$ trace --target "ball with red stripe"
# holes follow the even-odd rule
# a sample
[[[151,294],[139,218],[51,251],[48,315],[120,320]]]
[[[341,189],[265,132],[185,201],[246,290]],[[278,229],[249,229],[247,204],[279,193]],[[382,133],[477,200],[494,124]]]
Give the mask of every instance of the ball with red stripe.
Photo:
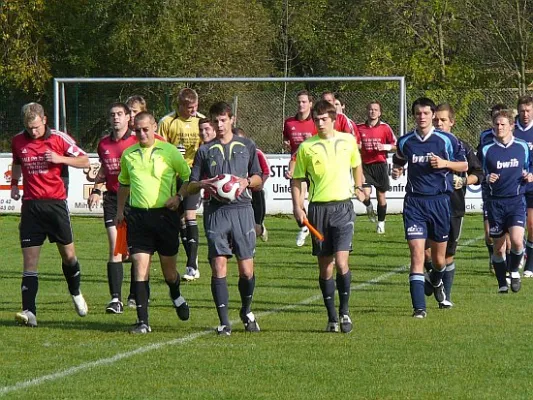
[[[230,202],[235,201],[240,194],[240,188],[239,177],[229,174],[219,174],[215,183],[217,193],[217,197],[224,201]]]

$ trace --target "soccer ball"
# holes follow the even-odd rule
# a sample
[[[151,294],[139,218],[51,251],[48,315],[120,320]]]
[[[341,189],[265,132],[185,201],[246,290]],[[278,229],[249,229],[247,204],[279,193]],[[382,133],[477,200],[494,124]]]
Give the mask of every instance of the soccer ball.
[[[240,190],[239,177],[229,174],[220,174],[215,178],[217,178],[214,183],[216,187],[216,198],[221,201],[230,202],[235,201],[240,194]]]

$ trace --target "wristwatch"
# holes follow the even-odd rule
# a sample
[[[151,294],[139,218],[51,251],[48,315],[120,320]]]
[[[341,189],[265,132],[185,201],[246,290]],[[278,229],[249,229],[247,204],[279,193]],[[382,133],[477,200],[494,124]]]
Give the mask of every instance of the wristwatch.
[[[177,196],[181,203],[182,201],[183,203],[184,198],[180,193],[177,193]]]

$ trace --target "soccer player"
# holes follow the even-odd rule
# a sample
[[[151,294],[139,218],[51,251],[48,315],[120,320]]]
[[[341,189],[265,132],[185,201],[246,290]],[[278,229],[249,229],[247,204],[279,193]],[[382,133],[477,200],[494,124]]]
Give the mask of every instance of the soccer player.
[[[393,158],[392,178],[396,179],[402,174],[404,165],[408,164],[408,176],[403,208],[404,229],[411,255],[411,262],[409,279],[414,318],[426,318],[426,304],[424,292],[424,264],[425,242],[429,239],[433,268],[429,275],[436,300],[440,303],[446,299],[442,277],[446,267],[445,256],[450,227],[450,201],[449,194],[453,189],[453,173],[467,172],[468,167],[464,149],[456,137],[450,133],[438,130],[433,127],[435,105],[433,101],[422,96],[413,102],[412,109],[416,126],[414,130],[398,139],[397,151]]]
[[[485,208],[485,194],[482,189],[483,211],[483,218],[484,226],[485,242],[489,255],[489,271],[494,274],[494,269],[492,264],[493,246],[493,241],[490,236],[488,219]],[[477,148],[477,153],[479,159],[482,147],[487,144],[492,143],[494,134],[491,122],[491,127],[485,130],[480,133],[479,142]],[[490,115],[491,121],[493,116],[498,112],[502,110],[507,110],[508,108],[505,104],[499,103],[491,107],[490,111]]]
[[[338,113],[335,121],[334,129],[339,132],[344,132],[349,133],[356,137],[356,139],[360,137],[358,130],[357,125],[352,121],[343,113]],[[321,99],[326,101],[335,106],[336,98],[336,94],[330,91],[326,91],[321,94]],[[339,99],[339,103],[341,103],[341,107],[344,112],[343,104]]]
[[[457,173],[453,175],[454,190],[450,194],[451,217],[449,235],[446,250],[446,268],[443,275],[443,281],[446,298],[443,302],[439,303],[439,308],[450,308],[454,305],[451,301],[451,294],[455,273],[455,262],[454,258],[461,233],[463,220],[465,213],[465,195],[467,186],[480,184],[483,179],[483,173],[481,165],[472,147],[467,143],[459,139],[464,148],[469,170],[465,173]],[[434,122],[434,126],[439,130],[445,132],[450,132],[455,123],[455,112],[452,106],[447,103],[441,103],[436,108]],[[426,257],[429,261],[431,257]]]
[[[512,292],[519,292],[521,285],[519,267],[524,251],[523,241],[526,216],[526,204],[524,196],[527,182],[533,182],[531,151],[526,142],[513,136],[513,113],[505,109],[496,113],[492,118],[493,124],[494,137],[492,142],[483,146],[479,155],[481,159],[484,173],[486,178],[484,184],[486,203],[486,208],[490,230],[490,234],[494,241],[494,251],[492,259],[499,288],[498,293],[508,293],[509,288],[506,278],[507,267],[506,256],[506,244],[505,233],[509,234],[511,246],[510,253],[510,284]]]
[[[77,146],[74,140],[65,133],[49,128],[43,107],[37,103],[28,103],[22,107],[22,118],[25,129],[12,139],[12,150],[13,160],[12,165],[11,198],[15,200],[20,199],[18,184],[22,175],[23,178],[23,191],[20,226],[20,237],[23,259],[23,274],[21,287],[22,297],[22,311],[16,314],[15,318],[19,323],[31,327],[37,326],[36,311],[36,298],[38,290],[38,266],[41,248],[46,238],[52,243],[56,243],[62,260],[62,269],[76,310],[79,316],[85,316],[89,310],[80,289],[81,272],[74,245],[69,212],[66,201],[66,190],[61,178],[61,169],[65,165],[77,168],[89,168],[89,160],[87,154]]]
[[[518,116],[515,123],[514,136],[525,141],[528,145],[530,150],[533,150],[533,97],[527,95],[519,97],[517,104]],[[526,261],[523,274],[524,278],[533,278],[533,184],[527,184],[525,197],[527,210],[527,220],[526,224],[527,230],[526,253]]]
[[[365,190],[365,199],[363,203],[366,207],[368,218],[375,223],[375,213],[370,199],[371,189],[372,185],[376,188],[377,206],[377,225],[376,230],[378,234],[385,234],[385,220],[387,208],[386,193],[390,188],[387,159],[387,153],[396,151],[396,138],[390,126],[381,120],[382,109],[381,104],[377,101],[372,101],[366,106],[367,116],[367,120],[362,124],[357,125],[360,137],[361,145],[361,152],[365,182],[363,186]]]
[[[115,223],[117,212],[117,194],[119,186],[118,179],[120,171],[120,159],[124,150],[137,142],[136,135],[129,129],[131,116],[129,107],[123,103],[112,103],[108,110],[109,121],[112,126],[112,132],[101,139],[98,144],[97,151],[100,159],[101,167],[88,201],[88,205],[90,210],[98,204],[102,195],[103,186],[105,183],[107,191],[103,195],[104,223],[108,239],[109,251],[107,265],[107,276],[111,300],[106,307],[106,313],[119,314],[123,313],[122,293],[123,271],[123,254],[114,255],[117,236],[117,230]],[[131,273],[130,293],[128,297],[128,304],[133,303],[135,299],[134,291],[135,283],[132,266]]]
[[[170,143],[177,147],[187,162],[189,166],[192,166],[193,161],[200,144],[198,139],[199,133],[199,119],[204,116],[197,112],[198,106],[198,95],[193,89],[185,88],[178,93],[177,100],[177,110],[162,118],[159,124],[158,133],[162,136]],[[186,251],[187,257],[186,271],[183,275],[183,280],[192,281],[197,279],[201,276],[198,267],[198,250],[199,234],[196,217],[196,211],[200,203],[200,194],[185,197],[183,204],[181,206],[180,213],[181,217],[180,230],[183,245]]]
[[[205,144],[210,142],[216,138],[216,132],[212,122],[209,118],[204,118],[199,119],[199,137],[202,144]]]
[[[220,101],[210,107],[209,114],[217,132],[217,139],[201,146],[196,155],[192,169],[188,191],[192,194],[200,193],[201,188],[213,195],[216,189],[211,178],[215,177],[219,174],[230,174],[240,177],[240,194],[235,201],[229,203],[221,202],[212,196],[204,208],[204,225],[208,246],[208,256],[212,270],[211,289],[220,323],[216,330],[218,335],[231,335],[231,328],[228,311],[229,295],[226,277],[228,259],[235,253],[239,272],[238,287],[241,299],[240,317],[247,332],[258,332],[260,329],[255,316],[251,310],[251,305],[255,286],[254,263],[253,259],[255,251],[256,239],[254,227],[254,218],[249,189],[259,188],[262,184],[261,173],[255,145],[251,140],[234,135],[232,129],[234,119],[230,105]]]
[[[297,113],[294,117],[290,117],[285,120],[283,132],[284,144],[290,149],[291,157],[288,170],[285,177],[288,179],[292,179],[295,164],[296,154],[299,146],[303,141],[317,133],[316,127],[313,121],[311,113],[313,98],[311,94],[306,90],[302,90],[297,93],[297,99],[298,109]],[[296,244],[299,247],[303,246],[308,235],[309,231],[307,227],[301,226],[297,235]],[[301,201],[304,202],[307,186],[307,182],[303,182],[301,194],[302,198]]]
[[[262,183],[260,187],[252,189],[252,206],[254,213],[256,237],[260,237],[263,242],[268,241],[268,232],[265,226],[264,221],[266,214],[266,204],[265,193],[263,187],[270,174],[270,166],[267,157],[261,150],[256,148],[258,160],[262,171]],[[240,128],[234,128],[234,134],[240,137],[246,137],[244,130]]]
[[[128,98],[125,103],[128,107],[130,111],[130,127],[133,128],[134,126],[134,119],[137,114],[144,111],[147,111],[147,105],[146,101],[143,96],[137,95],[133,95]]]
[[[339,317],[335,308],[335,283],[332,270],[337,269],[336,281],[339,298],[340,330],[344,333],[350,333],[353,327],[349,311],[349,302],[351,279],[351,273],[348,263],[349,254],[352,248],[355,214],[351,199],[354,192],[353,184],[355,183],[355,195],[361,202],[364,198],[364,193],[361,187],[363,176],[359,151],[356,140],[352,135],[336,131],[334,127],[337,114],[333,105],[323,99],[313,106],[313,118],[319,134],[308,139],[301,144],[298,150],[295,169],[291,187],[294,217],[298,223],[303,224],[306,216],[301,195],[302,185],[306,178],[310,177],[309,198],[309,222],[324,235],[324,241],[320,242],[313,237],[313,255],[317,257],[319,269],[319,282],[328,316],[327,332],[339,332]]]
[[[170,295],[178,317],[182,320],[189,320],[189,307],[180,290],[180,278],[176,265],[179,242],[179,217],[176,211],[186,192],[187,183],[190,173],[190,168],[179,151],[171,144],[155,139],[155,130],[157,126],[153,115],[147,112],[140,112],[135,118],[135,132],[139,143],[125,149],[121,157],[116,224],[120,224],[124,219],[125,205],[129,195],[130,209],[126,217],[127,225],[127,241],[135,273],[135,291],[137,310],[137,323],[130,333],[145,334],[151,331],[148,318],[148,287],[151,259],[154,252],[158,252],[163,275],[170,290]],[[176,176],[180,177],[184,183],[176,195]]]

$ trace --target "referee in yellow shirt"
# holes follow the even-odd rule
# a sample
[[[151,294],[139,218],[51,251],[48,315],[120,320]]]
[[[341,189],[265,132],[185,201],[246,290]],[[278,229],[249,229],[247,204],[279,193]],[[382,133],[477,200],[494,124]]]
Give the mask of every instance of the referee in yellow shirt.
[[[352,323],[349,312],[349,301],[351,278],[348,262],[349,254],[352,248],[355,216],[351,199],[354,193],[359,201],[364,201],[364,193],[361,186],[363,178],[361,159],[356,140],[351,134],[335,131],[334,127],[336,112],[334,105],[322,100],[313,105],[313,118],[319,134],[309,138],[300,145],[296,157],[296,164],[291,185],[291,189],[294,217],[300,225],[307,218],[301,194],[303,181],[309,179],[309,222],[317,228],[324,236],[324,241],[320,242],[313,236],[313,255],[317,256],[319,268],[319,283],[328,315],[327,332],[339,332],[339,318],[335,308],[335,283],[333,279],[333,271],[336,267],[336,284],[339,295],[340,330],[345,334],[352,331]]]
[[[182,320],[189,320],[189,307],[180,292],[180,277],[176,267],[179,239],[179,218],[176,210],[186,194],[190,172],[190,168],[177,148],[171,144],[157,140],[154,136],[157,125],[153,116],[147,112],[142,112],[136,115],[134,122],[135,132],[139,142],[124,151],[121,158],[121,170],[118,180],[120,184],[117,203],[117,224],[124,220],[124,206],[129,195],[131,208],[126,218],[128,226],[127,240],[135,273],[135,287],[138,322],[131,332],[141,334],[151,332],[148,320],[148,286],[151,257],[157,250],[165,280],[170,290],[170,295],[178,316]],[[178,194],[176,194],[176,176],[185,181]]]

